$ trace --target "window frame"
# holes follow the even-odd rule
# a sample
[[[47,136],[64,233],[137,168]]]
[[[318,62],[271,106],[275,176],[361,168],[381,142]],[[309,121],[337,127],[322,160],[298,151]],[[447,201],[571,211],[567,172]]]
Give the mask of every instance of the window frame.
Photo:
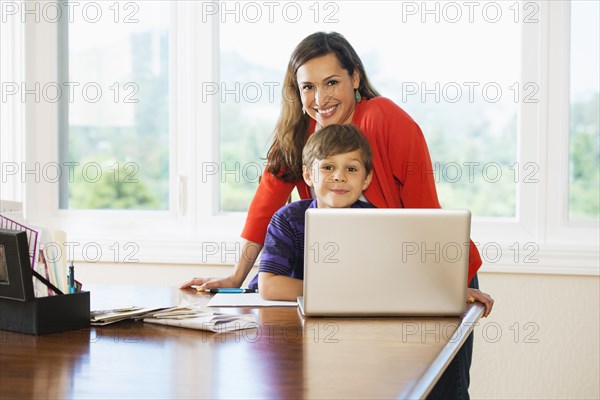
[[[246,213],[219,213],[219,175],[203,176],[204,163],[218,163],[219,98],[202,102],[202,83],[219,81],[219,17],[202,15],[201,5],[190,2],[174,2],[173,25],[176,29],[170,33],[171,76],[171,138],[170,207],[165,211],[59,210],[59,184],[28,179],[24,183],[26,217],[38,225],[57,227],[69,233],[69,240],[81,243],[100,243],[103,249],[116,242],[122,244],[134,241],[140,247],[135,259],[143,263],[231,264],[238,258],[230,251],[238,241]],[[480,246],[493,243],[501,250],[501,256],[492,263],[484,261],[483,271],[500,272],[586,274],[598,275],[598,221],[568,221],[567,216],[568,186],[569,40],[570,8],[568,2],[539,1],[540,23],[522,25],[522,82],[539,82],[540,98],[538,103],[520,104],[518,158],[519,166],[532,161],[539,166],[539,181],[535,184],[517,182],[517,216],[513,218],[473,218],[472,237]],[[26,122],[25,141],[14,132],[8,136],[16,143],[23,141],[27,163],[56,163],[59,159],[58,104],[28,102],[23,105]],[[27,82],[55,82],[58,76],[58,37],[55,23],[25,23],[25,77]],[[528,244],[536,245],[535,262],[526,263],[517,253]],[[121,262],[107,253],[101,261]]]
[[[553,46],[548,45],[548,80],[558,83],[550,87],[555,91],[549,96],[548,109],[548,160],[553,160],[548,164],[549,175],[557,178],[549,181],[548,209],[558,211],[548,215],[548,239],[553,242],[575,244],[593,240],[598,244],[598,221],[573,219],[569,219],[570,137],[570,108],[571,36],[570,28],[571,22],[571,3],[560,2],[549,9],[549,21],[553,21],[552,29],[548,26],[548,40]]]
[[[0,200],[10,200],[22,203],[24,195],[24,189],[19,180],[18,171],[23,164],[25,155],[24,142],[23,138],[26,127],[25,122],[25,108],[23,103],[13,97],[12,100],[0,101],[0,144],[0,162],[2,166],[2,179],[0,183]],[[8,20],[0,24],[0,82],[16,84],[25,80],[25,32],[23,24],[13,20]],[[17,172],[16,176],[12,173]]]

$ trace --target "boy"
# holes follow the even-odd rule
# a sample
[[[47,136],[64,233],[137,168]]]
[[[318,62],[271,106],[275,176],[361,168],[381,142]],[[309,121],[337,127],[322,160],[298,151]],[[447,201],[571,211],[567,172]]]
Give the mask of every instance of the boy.
[[[372,153],[368,141],[359,129],[353,125],[329,125],[314,133],[308,140],[303,150],[303,177],[316,198],[309,200],[302,200],[286,205],[276,212],[269,225],[259,267],[258,284],[262,298],[269,300],[294,300],[303,293],[304,252],[304,213],[309,208],[374,208],[371,204],[360,200],[362,193],[370,184],[372,176]]]

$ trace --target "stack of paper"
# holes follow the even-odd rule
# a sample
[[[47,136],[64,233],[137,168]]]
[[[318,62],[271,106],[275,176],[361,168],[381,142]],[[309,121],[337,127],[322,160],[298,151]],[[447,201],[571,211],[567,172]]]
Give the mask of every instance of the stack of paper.
[[[184,300],[179,306],[166,308],[153,308],[131,307],[109,310],[91,311],[91,325],[105,325],[129,319],[140,320],[150,323],[216,332],[228,332],[236,330],[256,328],[259,326],[255,314],[229,314],[217,313],[211,310],[206,309],[204,305],[193,303],[189,303]]]
[[[145,308],[134,306],[130,307],[108,310],[99,310],[90,312],[90,321],[91,325],[101,326],[129,319],[139,319],[156,312],[165,309],[163,308]]]
[[[257,328],[259,325],[254,314],[228,314],[216,313],[194,304],[188,304],[184,302],[180,306],[152,313],[143,318],[144,322],[208,331],[217,332],[228,332],[236,330]]]

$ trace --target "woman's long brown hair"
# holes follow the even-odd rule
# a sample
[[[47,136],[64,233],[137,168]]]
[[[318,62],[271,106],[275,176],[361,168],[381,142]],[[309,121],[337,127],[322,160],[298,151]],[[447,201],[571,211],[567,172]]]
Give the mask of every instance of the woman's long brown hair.
[[[274,141],[269,150],[267,156],[268,163],[267,170],[278,178],[286,182],[294,182],[302,177],[302,150],[307,138],[310,117],[302,112],[302,105],[296,77],[296,73],[301,66],[312,59],[330,54],[335,54],[342,67],[352,76],[354,69],[358,70],[360,81],[358,90],[362,97],[372,98],[380,95],[371,85],[359,56],[350,44],[341,34],[333,32],[317,32],[303,39],[294,50],[290,58],[284,80],[281,110],[274,132]]]

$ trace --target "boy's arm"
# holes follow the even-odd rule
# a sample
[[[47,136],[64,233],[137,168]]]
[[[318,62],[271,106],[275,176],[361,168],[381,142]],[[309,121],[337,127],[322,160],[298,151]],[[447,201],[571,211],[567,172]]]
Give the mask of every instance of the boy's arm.
[[[296,183],[285,182],[277,178],[272,174],[268,172],[265,167],[256,192],[250,204],[241,237],[249,241],[262,245],[264,242],[269,223],[276,211],[285,205]]]
[[[296,300],[297,296],[301,294],[303,289],[302,280],[291,277],[298,276],[298,266],[302,264],[303,250],[298,244],[303,243],[303,239],[294,222],[299,210],[303,219],[305,210],[297,209],[298,205],[290,205],[274,214],[269,224],[259,268],[259,276],[258,285],[261,296],[267,300]]]
[[[303,292],[303,280],[267,272],[259,272],[259,287],[261,296],[266,300],[273,300],[296,301],[298,296],[301,296]]]

